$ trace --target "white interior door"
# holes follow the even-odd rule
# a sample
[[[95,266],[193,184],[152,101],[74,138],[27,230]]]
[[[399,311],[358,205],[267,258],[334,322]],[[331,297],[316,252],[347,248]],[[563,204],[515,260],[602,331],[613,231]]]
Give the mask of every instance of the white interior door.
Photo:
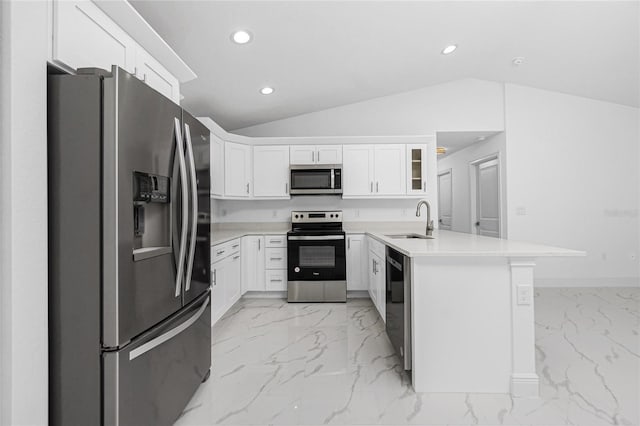
[[[500,237],[500,205],[499,194],[500,190],[499,171],[499,160],[494,158],[477,164],[476,195],[477,193],[476,214],[476,223],[477,233],[481,235],[495,237]]]
[[[438,207],[439,229],[447,230],[451,230],[452,212],[452,176],[451,169],[438,175]]]

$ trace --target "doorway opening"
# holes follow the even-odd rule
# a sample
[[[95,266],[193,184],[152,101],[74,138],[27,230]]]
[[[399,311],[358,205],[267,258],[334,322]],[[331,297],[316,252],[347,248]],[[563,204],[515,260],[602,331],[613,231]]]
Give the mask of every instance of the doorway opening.
[[[446,230],[451,230],[452,222],[452,169],[448,169],[438,173],[438,215],[439,229]]]
[[[502,182],[500,170],[500,155],[497,153],[471,162],[470,165],[469,175],[471,179],[470,186],[470,202],[471,232],[480,235],[499,238],[503,235],[502,226],[502,193],[501,188]]]

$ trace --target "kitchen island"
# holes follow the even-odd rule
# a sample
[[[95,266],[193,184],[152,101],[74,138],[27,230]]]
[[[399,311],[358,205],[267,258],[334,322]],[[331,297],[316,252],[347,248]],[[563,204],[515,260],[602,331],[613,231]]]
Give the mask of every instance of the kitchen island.
[[[391,238],[391,232],[366,232],[369,236],[409,257],[411,266],[411,313],[412,383],[416,392],[462,392],[509,393],[517,397],[534,397],[538,395],[539,380],[535,367],[534,298],[533,280],[536,257],[583,256],[584,252],[542,245],[447,231],[435,231],[432,239]]]

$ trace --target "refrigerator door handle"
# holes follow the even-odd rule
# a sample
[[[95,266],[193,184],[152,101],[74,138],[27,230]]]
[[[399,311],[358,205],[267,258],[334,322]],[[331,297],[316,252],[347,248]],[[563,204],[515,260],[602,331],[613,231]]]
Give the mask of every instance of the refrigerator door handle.
[[[185,292],[190,290],[192,272],[196,243],[197,230],[198,212],[198,204],[197,181],[192,143],[189,125],[186,123],[184,124],[187,153],[190,165],[190,172],[192,208],[191,215],[192,222],[191,235],[191,243],[188,256],[187,265],[187,269],[185,285]]]
[[[209,303],[211,297],[207,297],[202,305],[195,314],[194,314],[187,320],[183,322],[174,328],[149,341],[133,350],[129,354],[129,359],[130,361],[153,349],[163,343],[171,339],[187,329],[197,321],[202,315]]]
[[[181,183],[182,205],[182,223],[180,241],[179,254],[177,263],[177,267],[175,291],[175,297],[179,297],[181,293],[181,284],[184,271],[184,263],[186,247],[186,243],[188,220],[188,206],[187,177],[185,159],[185,155],[183,145],[183,140],[181,132],[181,125],[178,118],[174,118],[174,122],[176,137],[176,151],[178,155]]]

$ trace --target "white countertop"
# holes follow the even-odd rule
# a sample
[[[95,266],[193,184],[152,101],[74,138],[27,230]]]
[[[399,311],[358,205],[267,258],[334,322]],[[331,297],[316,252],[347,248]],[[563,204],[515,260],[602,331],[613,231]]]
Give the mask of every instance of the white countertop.
[[[480,236],[473,234],[436,230],[433,235],[435,239],[396,239],[386,236],[399,233],[397,232],[367,232],[368,235],[410,257],[437,256],[482,256],[515,257],[543,257],[566,256],[585,256],[586,252],[532,243]]]
[[[344,222],[343,227],[347,234],[359,233],[368,235],[410,257],[437,256],[483,256],[516,257],[538,257],[585,256],[586,252],[533,243],[486,237],[471,234],[447,231],[434,231],[434,239],[395,239],[387,236],[392,234],[415,233],[424,234],[424,224],[416,222]],[[263,222],[261,223],[231,223],[215,224],[211,234],[211,245],[215,245],[248,235],[284,235],[290,230],[290,223],[281,222],[277,223]]]

